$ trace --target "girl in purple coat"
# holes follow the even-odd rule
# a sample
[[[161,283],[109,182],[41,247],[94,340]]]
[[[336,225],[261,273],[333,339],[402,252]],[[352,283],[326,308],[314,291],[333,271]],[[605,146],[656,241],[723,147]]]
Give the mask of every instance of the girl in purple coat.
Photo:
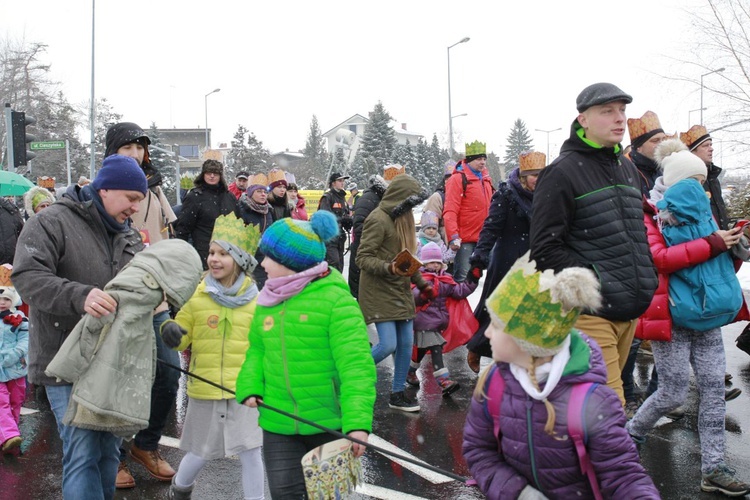
[[[418,257],[423,263],[422,274],[425,281],[434,285],[429,292],[422,292],[414,286],[412,290],[416,307],[416,316],[414,322],[414,348],[406,382],[413,386],[419,386],[420,382],[416,373],[424,356],[430,351],[433,368],[433,374],[445,397],[459,389],[459,383],[449,379],[449,372],[443,361],[443,347],[446,343],[443,333],[449,325],[450,317],[446,303],[449,298],[460,300],[469,296],[477,288],[477,282],[472,275],[464,283],[456,283],[450,274],[444,271],[444,255],[440,247],[435,242],[429,242],[422,247]]]
[[[480,489],[491,499],[541,500],[546,499],[595,498],[588,478],[582,474],[575,445],[568,435],[567,409],[572,389],[577,384],[593,382],[584,403],[581,415],[587,451],[602,498],[626,499],[658,499],[659,493],[641,465],[634,444],[624,428],[626,418],[616,393],[606,386],[606,371],[600,350],[594,342],[573,328],[581,309],[596,310],[601,304],[598,280],[592,271],[582,268],[568,268],[555,275],[551,270],[538,272],[526,254],[517,261],[485,302],[492,321],[486,332],[496,364],[485,371],[479,379],[464,430],[463,452],[470,470]],[[493,401],[486,396],[491,377],[502,377],[504,384],[501,400]],[[499,434],[495,435],[495,423],[490,411],[499,416]]]

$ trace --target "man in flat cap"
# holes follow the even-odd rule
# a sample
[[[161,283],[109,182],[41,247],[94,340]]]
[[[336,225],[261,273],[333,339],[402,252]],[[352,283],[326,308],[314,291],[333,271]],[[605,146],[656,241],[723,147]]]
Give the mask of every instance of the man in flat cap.
[[[603,305],[598,311],[584,311],[575,326],[595,340],[601,347],[608,373],[607,385],[615,389],[624,405],[621,372],[628,355],[638,318],[649,306],[658,282],[644,227],[640,177],[633,163],[622,155],[621,141],[626,129],[625,107],[633,98],[611,83],[596,83],[585,88],[579,95],[576,102],[579,114],[572,124],[570,136],[564,143],[559,157],[540,173],[534,198],[530,237],[531,256],[540,270],[553,269],[556,273],[565,268],[581,266],[594,270],[600,280]]]

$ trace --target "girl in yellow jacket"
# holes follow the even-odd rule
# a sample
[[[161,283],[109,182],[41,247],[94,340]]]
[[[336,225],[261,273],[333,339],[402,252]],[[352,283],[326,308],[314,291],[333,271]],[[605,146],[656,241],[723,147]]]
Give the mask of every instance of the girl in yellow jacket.
[[[179,312],[174,321],[166,321],[162,327],[162,337],[165,345],[181,351],[190,346],[192,354],[189,370],[197,375],[233,390],[249,346],[248,333],[255,309],[258,288],[249,276],[257,263],[253,258],[260,236],[255,226],[245,227],[241,220],[231,214],[217,218],[207,259],[208,271],[192,297]],[[190,499],[196,478],[206,461],[238,454],[242,464],[242,481],[245,499],[264,499],[264,470],[261,456],[262,434],[258,425],[258,410],[237,403],[233,395],[194,378],[188,378],[188,406],[179,447],[186,452],[172,481],[169,499]]]

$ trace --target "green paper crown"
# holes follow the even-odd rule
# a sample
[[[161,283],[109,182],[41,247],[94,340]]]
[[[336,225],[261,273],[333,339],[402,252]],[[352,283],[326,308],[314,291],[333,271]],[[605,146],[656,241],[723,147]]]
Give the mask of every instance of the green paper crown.
[[[258,247],[261,236],[258,226],[251,224],[246,226],[243,221],[232,214],[217,217],[215,224],[211,241],[221,240],[233,244],[253,257]]]
[[[466,153],[465,151],[466,156],[482,155],[486,155],[486,143],[482,143],[478,141],[473,141],[475,142],[469,144],[465,144]]]
[[[187,174],[183,174],[180,178],[180,188],[185,189],[191,189],[194,185],[194,177],[191,176]]]
[[[566,312],[560,304],[552,301],[550,290],[541,284],[542,276],[551,278],[555,275],[552,270],[538,272],[533,261],[528,261],[528,253],[526,257],[518,260],[486,301],[486,306],[493,320],[502,322],[504,332],[513,337],[546,351],[550,354],[556,352],[573,327],[580,313],[577,308]]]

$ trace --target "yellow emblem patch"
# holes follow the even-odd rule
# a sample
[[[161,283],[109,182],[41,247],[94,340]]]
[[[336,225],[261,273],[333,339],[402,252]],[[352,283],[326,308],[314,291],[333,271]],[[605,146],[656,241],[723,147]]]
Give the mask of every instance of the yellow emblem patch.
[[[264,319],[263,325],[264,331],[269,331],[273,328],[274,324],[274,320],[273,316],[268,315]]]
[[[207,322],[207,326],[210,328],[215,329],[218,327],[219,317],[216,315],[212,315],[208,317]]]

